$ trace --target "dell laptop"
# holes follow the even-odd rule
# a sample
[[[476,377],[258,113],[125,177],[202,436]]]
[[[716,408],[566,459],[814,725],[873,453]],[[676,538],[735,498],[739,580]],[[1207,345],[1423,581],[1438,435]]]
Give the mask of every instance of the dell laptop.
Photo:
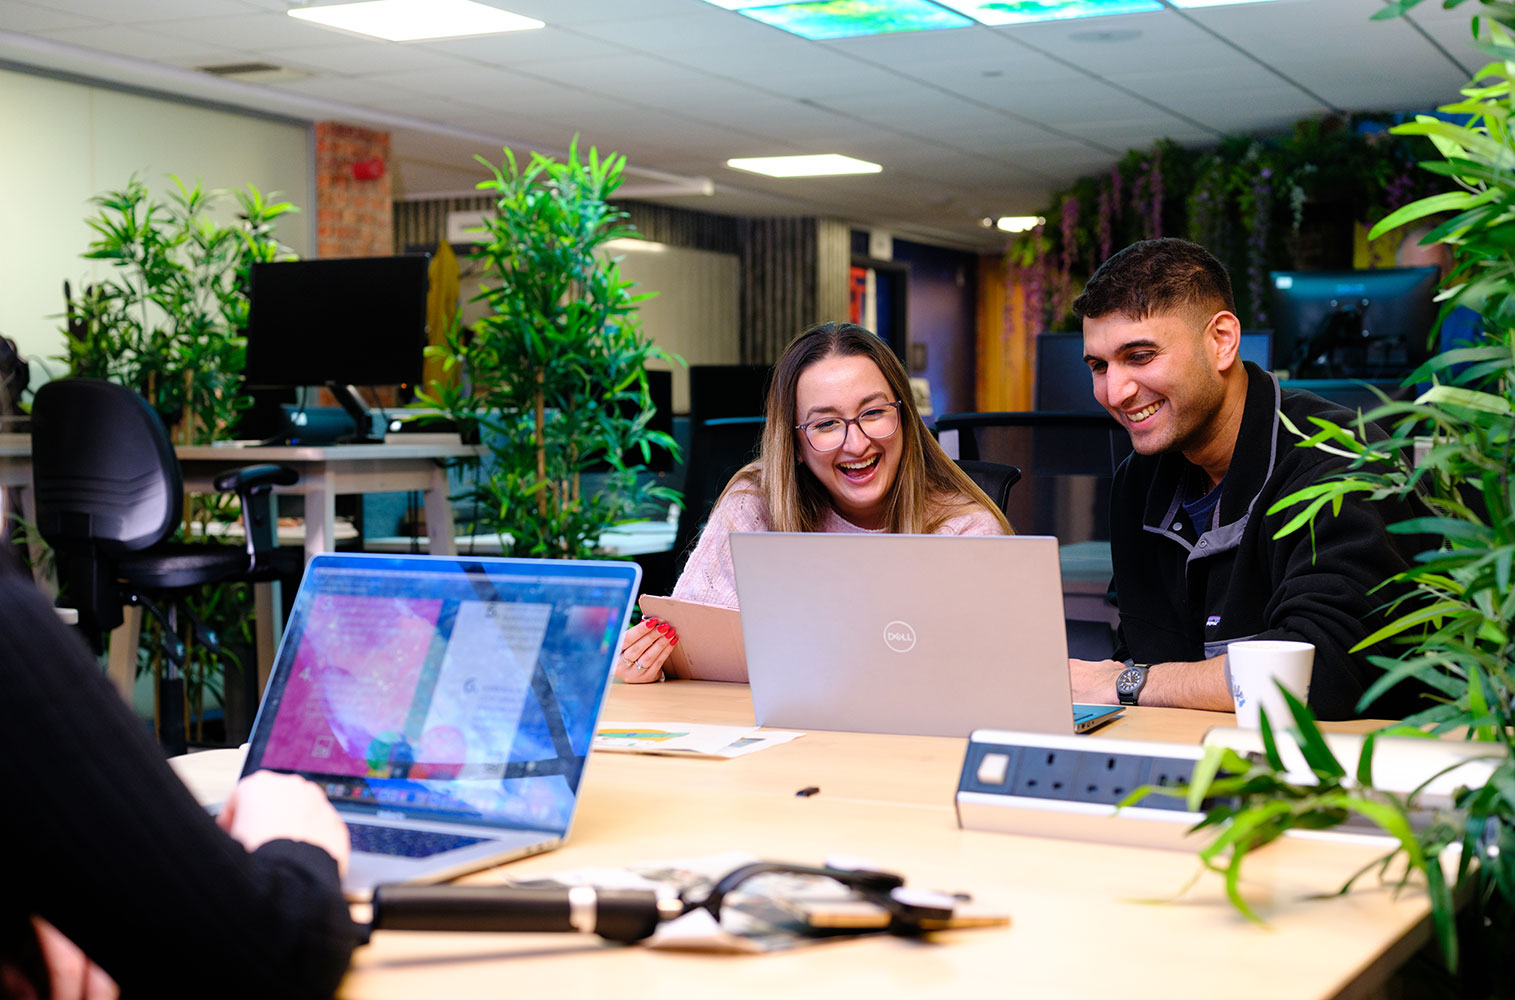
[[[558,846],[568,834],[615,655],[640,580],[635,563],[459,557],[321,554],[306,569],[257,717],[243,774],[265,769],[299,774],[319,784],[350,828],[354,853],[343,888],[353,898],[364,898],[377,883],[435,881]]]
[[[1057,540],[1053,537],[798,533],[738,533],[731,536],[746,658],[756,722],[772,727],[965,737],[979,727],[1063,734],[1089,730],[1118,716],[1118,706],[1072,706]]]

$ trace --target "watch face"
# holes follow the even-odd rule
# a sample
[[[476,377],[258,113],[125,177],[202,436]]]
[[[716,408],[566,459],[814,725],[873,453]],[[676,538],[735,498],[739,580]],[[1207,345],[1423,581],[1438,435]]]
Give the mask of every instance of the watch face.
[[[1133,667],[1125,669],[1116,679],[1117,692],[1130,693],[1138,689],[1142,682],[1144,676],[1142,671]]]

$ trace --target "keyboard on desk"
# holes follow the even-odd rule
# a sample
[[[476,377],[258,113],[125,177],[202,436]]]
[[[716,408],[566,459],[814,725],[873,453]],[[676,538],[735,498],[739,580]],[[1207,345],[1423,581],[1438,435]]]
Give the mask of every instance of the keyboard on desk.
[[[353,850],[367,853],[414,858],[422,858],[478,843],[484,838],[433,831],[421,830],[347,822]]]

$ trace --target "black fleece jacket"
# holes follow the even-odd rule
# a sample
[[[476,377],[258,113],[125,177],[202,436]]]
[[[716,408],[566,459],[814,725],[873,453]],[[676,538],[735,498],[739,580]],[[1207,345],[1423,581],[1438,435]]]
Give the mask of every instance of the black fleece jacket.
[[[250,853],[221,830],[174,775],[151,738],[107,681],[81,641],[66,628],[28,578],[0,550],[0,760],[6,761],[8,806],[0,823],[0,855],[10,864],[0,899],[0,937],[10,937],[32,913],[47,918],[119,982],[123,998],[220,997],[331,997],[361,936],[340,893],[336,863],[324,850],[307,843],[277,839]],[[15,940],[0,940],[0,953],[14,956]]]
[[[1356,717],[1358,700],[1379,673],[1365,658],[1371,652],[1393,652],[1381,647],[1349,655],[1348,649],[1387,621],[1382,609],[1397,591],[1373,588],[1404,568],[1416,542],[1387,533],[1385,525],[1413,516],[1406,504],[1348,499],[1335,517],[1328,506],[1317,515],[1313,531],[1301,530],[1275,541],[1274,534],[1300,507],[1268,515],[1272,503],[1345,467],[1347,459],[1316,448],[1303,448],[1279,418],[1280,410],[1303,433],[1313,433],[1312,414],[1348,427],[1356,414],[1311,393],[1283,388],[1271,374],[1247,363],[1248,387],[1241,426],[1216,513],[1208,525],[1192,525],[1180,505],[1183,483],[1197,472],[1182,454],[1130,455],[1117,471],[1112,490],[1112,550],[1122,647],[1116,655],[1141,663],[1192,662],[1219,655],[1230,641],[1255,638],[1303,640],[1316,646],[1309,703],[1321,719]],[[1366,709],[1368,717],[1399,717],[1416,709],[1416,691],[1401,685]]]

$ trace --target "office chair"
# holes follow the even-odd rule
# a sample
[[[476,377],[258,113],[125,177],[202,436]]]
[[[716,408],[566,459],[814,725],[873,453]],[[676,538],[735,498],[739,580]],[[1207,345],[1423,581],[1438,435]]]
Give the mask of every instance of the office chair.
[[[691,420],[690,439],[684,487],[684,503],[680,515],[673,548],[675,555],[674,579],[679,573],[710,511],[733,475],[756,458],[760,448],[765,419],[762,415]]]
[[[299,577],[303,562],[301,550],[276,548],[271,487],[297,483],[298,473],[284,466],[258,465],[228,471],[215,478],[216,490],[240,494],[245,546],[170,542],[182,519],[183,489],[178,462],[162,422],[145,400],[126,387],[99,380],[78,378],[52,381],[36,391],[32,417],[33,480],[38,532],[54,549],[62,599],[78,610],[80,628],[98,653],[103,649],[101,634],[124,624],[123,606],[142,606],[163,626],[166,667],[160,691],[160,737],[169,754],[185,752],[181,670],[185,654],[178,612],[182,609],[203,645],[218,650],[216,636],[183,605],[183,597],[198,587],[225,581],[255,582]]]
[[[1021,478],[1021,470],[1015,466],[994,462],[958,459],[955,463],[982,489],[1009,518],[1009,498],[1011,489]]]
[[[1109,502],[1114,470],[1131,450],[1128,434],[1105,412],[1027,412],[946,414],[938,418],[935,430],[950,455],[955,450],[960,463],[985,460],[1017,466],[1023,477],[1005,504],[1005,514],[1018,534],[1056,535],[1060,544],[1065,613],[1071,654],[1083,659],[1105,659],[1113,648],[1110,630],[1119,618],[1106,596],[1112,573],[1109,546]]]
[[[1064,544],[1108,539],[1108,492],[1115,468],[1130,451],[1129,437],[1106,412],[1022,412],[945,414],[937,419],[935,429],[945,448],[960,461],[984,460],[1016,466],[1022,473],[1022,485],[1014,492],[1007,515],[1018,532],[1056,535]]]

